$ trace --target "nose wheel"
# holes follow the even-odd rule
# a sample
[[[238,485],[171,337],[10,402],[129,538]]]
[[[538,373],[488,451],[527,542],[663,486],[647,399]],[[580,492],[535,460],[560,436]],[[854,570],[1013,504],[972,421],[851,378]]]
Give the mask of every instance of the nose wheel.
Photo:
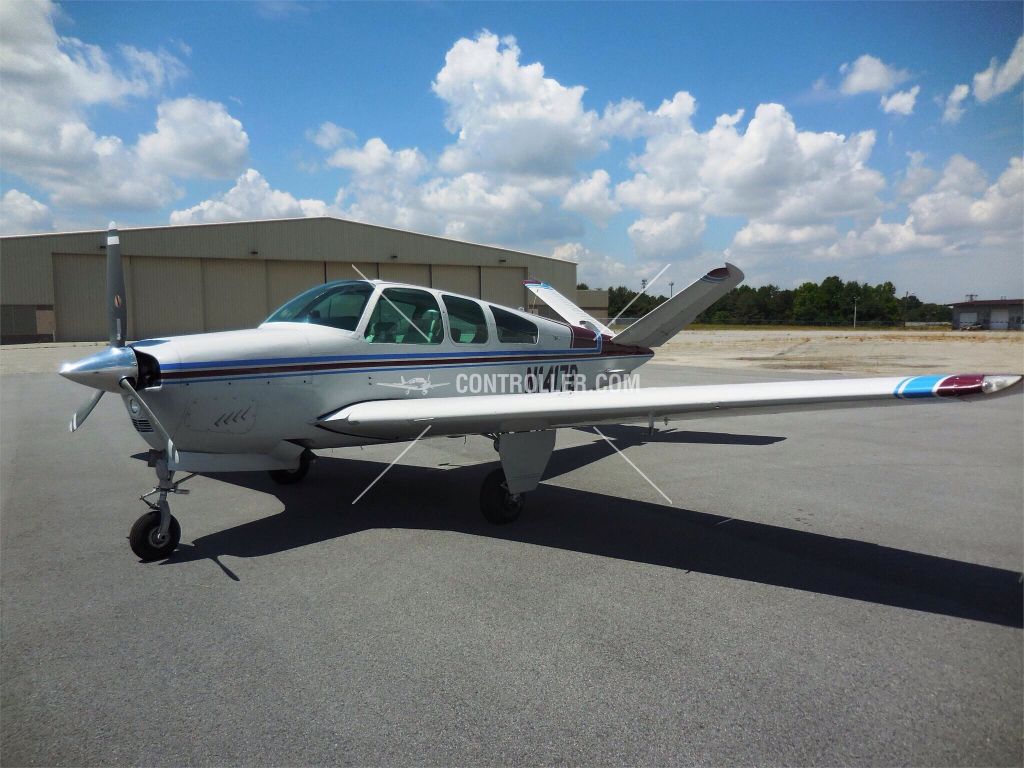
[[[140,560],[147,562],[164,559],[170,556],[177,546],[180,540],[181,532],[180,525],[176,518],[168,512],[168,526],[166,532],[161,532],[161,512],[157,510],[150,510],[138,518],[132,527],[128,538],[131,549]]]
[[[150,465],[155,468],[159,484],[138,498],[150,508],[133,525],[128,536],[130,548],[137,557],[145,563],[168,558],[172,554],[180,541],[181,533],[180,524],[170,511],[167,499],[169,494],[189,494],[178,486],[195,476],[194,472],[173,483],[174,472],[168,468],[167,453],[163,451],[150,453]],[[155,495],[159,496],[155,502],[150,499]]]

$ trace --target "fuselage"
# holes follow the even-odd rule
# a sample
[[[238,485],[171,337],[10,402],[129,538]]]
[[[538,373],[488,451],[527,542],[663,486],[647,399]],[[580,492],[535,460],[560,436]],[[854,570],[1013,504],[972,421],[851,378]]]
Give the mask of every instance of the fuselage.
[[[456,397],[602,387],[635,369],[654,356],[649,348],[619,345],[592,330],[446,291],[374,280],[328,283],[299,296],[254,329],[144,340],[129,345],[140,360],[140,393],[180,450],[219,453],[261,453],[286,440],[312,449],[366,444],[366,439],[333,431],[317,419],[350,404],[366,401]],[[165,446],[131,396],[122,397],[138,433],[156,450]]]

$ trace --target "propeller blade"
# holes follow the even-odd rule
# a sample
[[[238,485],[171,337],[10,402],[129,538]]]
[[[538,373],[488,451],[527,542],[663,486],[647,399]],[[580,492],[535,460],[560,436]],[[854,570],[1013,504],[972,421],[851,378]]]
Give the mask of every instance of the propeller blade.
[[[106,281],[107,303],[109,314],[109,343],[111,347],[121,347],[125,346],[127,330],[127,312],[123,265],[120,252],[119,236],[115,222],[110,222],[107,235],[106,256]]]
[[[104,394],[104,390],[97,390],[94,395],[75,412],[69,425],[69,431],[73,433],[81,426]]]

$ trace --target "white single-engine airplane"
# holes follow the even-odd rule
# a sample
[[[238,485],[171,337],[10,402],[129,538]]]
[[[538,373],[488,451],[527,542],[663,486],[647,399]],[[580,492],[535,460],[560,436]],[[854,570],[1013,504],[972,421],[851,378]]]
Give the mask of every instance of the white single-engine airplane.
[[[135,430],[147,442],[159,482],[143,499],[149,508],[130,529],[130,547],[143,562],[169,557],[180,540],[180,526],[170,512],[167,495],[181,491],[173,473],[268,471],[278,483],[296,483],[306,475],[314,449],[406,441],[423,436],[484,435],[492,438],[502,464],[485,479],[479,496],[483,514],[493,523],[509,523],[519,516],[526,494],[538,485],[552,452],[557,428],[654,420],[888,404],[1001,394],[1017,388],[1021,375],[928,375],[631,389],[601,387],[652,359],[653,351],[744,278],[731,264],[714,269],[619,333],[611,331],[546,284],[528,280],[525,285],[564,320],[558,321],[441,290],[374,280],[344,280],[316,286],[285,304],[256,329],[152,339],[127,344],[124,279],[117,230],[112,223],[107,236],[107,304],[109,315],[109,348],[61,368],[61,376],[98,390],[73,416],[69,429],[76,431],[106,391],[120,394]],[[458,385],[482,376],[514,383],[507,391],[484,388],[482,395]]]

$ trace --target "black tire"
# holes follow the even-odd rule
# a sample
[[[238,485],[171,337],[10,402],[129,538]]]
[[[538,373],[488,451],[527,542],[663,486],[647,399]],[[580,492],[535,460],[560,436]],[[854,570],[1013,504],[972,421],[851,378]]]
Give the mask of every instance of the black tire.
[[[172,514],[166,542],[158,542],[155,537],[159,530],[160,520],[160,513],[156,511],[149,511],[141,516],[132,526],[129,536],[129,541],[132,551],[144,562],[151,562],[156,560],[165,559],[171,555],[179,543],[181,534],[180,524]]]
[[[282,485],[294,484],[303,480],[308,473],[310,467],[312,452],[307,449],[300,456],[299,467],[294,470],[271,470],[267,472],[275,482]]]
[[[525,501],[525,494],[512,495],[507,490],[505,474],[499,467],[487,475],[482,484],[480,494],[480,503],[481,511],[486,519],[491,523],[497,525],[502,525],[511,523],[518,519],[523,509]]]

